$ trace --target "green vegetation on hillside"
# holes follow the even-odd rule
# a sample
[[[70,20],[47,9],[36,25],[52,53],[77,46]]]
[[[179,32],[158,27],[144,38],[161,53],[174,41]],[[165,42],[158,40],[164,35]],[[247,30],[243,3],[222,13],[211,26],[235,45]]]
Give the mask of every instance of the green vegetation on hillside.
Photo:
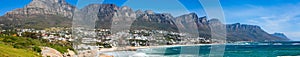
[[[4,16],[0,16],[0,23],[5,25],[0,26],[3,29],[7,29],[22,28],[27,28],[42,29],[53,27],[70,27],[72,23],[72,19],[64,17],[60,15],[30,15],[30,17],[24,17],[18,16],[20,17],[16,17],[12,18],[15,20],[10,20],[9,21],[10,17]]]
[[[39,47],[49,47],[53,48],[62,53],[63,53],[67,52],[67,48],[68,49],[74,50],[73,49],[70,42],[57,41],[55,42],[50,42],[44,39],[37,39],[33,38],[21,37],[12,36],[4,34],[0,34],[0,44],[5,44],[3,45],[11,46],[12,50],[14,48],[18,49],[22,49],[27,50],[34,51],[38,53],[42,52],[41,51],[41,48]]]
[[[0,52],[0,56],[3,57],[41,57],[41,56],[37,54],[39,53],[30,50],[20,49],[14,48],[11,46],[5,45],[2,43],[0,43],[0,50],[1,48]]]

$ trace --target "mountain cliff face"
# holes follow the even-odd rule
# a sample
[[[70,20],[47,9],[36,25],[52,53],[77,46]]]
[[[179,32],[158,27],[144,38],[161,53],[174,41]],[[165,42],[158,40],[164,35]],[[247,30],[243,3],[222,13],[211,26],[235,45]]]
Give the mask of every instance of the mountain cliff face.
[[[5,24],[2,26],[4,29],[15,28],[34,28],[41,29],[49,27],[58,27],[56,26],[63,27],[70,27],[72,22],[71,22],[72,20],[73,12],[75,9],[75,7],[65,2],[65,0],[32,0],[32,2],[31,2],[23,8],[21,8],[11,11],[0,17],[0,24]]]
[[[270,34],[269,34],[263,30],[258,26],[252,25],[248,25],[237,23],[235,24],[229,24],[226,26],[227,30],[227,39],[233,41],[239,40],[244,41],[268,41],[272,40],[270,41],[283,40],[287,40],[289,39],[285,39],[278,37],[274,36]]]
[[[87,22],[80,22],[79,20],[82,19],[81,21],[84,21],[91,20],[91,22],[94,22],[95,26],[95,28],[111,28],[113,27],[131,29],[169,29],[169,25],[172,28],[176,27],[174,21],[171,21],[175,18],[170,14],[166,13],[159,14],[161,13],[154,13],[154,12],[150,10],[142,11],[140,10],[134,11],[130,8],[126,6],[120,7],[117,6],[113,4],[92,4],[80,9],[79,10],[79,11],[74,14],[77,15],[73,17],[77,17],[80,19],[78,19],[79,23],[89,23]],[[175,31],[174,29],[170,29],[174,31]],[[74,18],[76,19],[78,18]]]
[[[285,39],[288,39],[289,40],[287,36],[284,35],[284,33],[275,33],[271,35],[278,37]]]
[[[199,33],[199,37],[210,38],[211,38],[211,32],[212,26],[224,26],[226,27],[227,35],[227,40],[232,41],[269,41],[284,40],[288,40],[286,39],[280,38],[267,33],[258,26],[252,25],[238,24],[240,23],[232,24],[227,24],[227,25],[222,23],[217,19],[213,19],[207,20],[207,18],[205,17],[199,17],[194,13],[185,14],[177,17],[173,17],[171,14],[165,13],[156,13],[150,10],[142,11],[140,10],[134,11],[130,8],[126,6],[122,7],[119,7],[112,4],[98,4],[99,8],[98,15],[97,13],[98,18],[96,18],[96,22],[97,28],[111,28],[111,26],[116,26],[118,27],[127,26],[123,24],[126,24],[131,27],[128,29],[153,29],[164,30],[180,32],[184,32],[195,33]],[[125,22],[126,23],[121,23],[121,22]],[[96,11],[98,10],[93,10]],[[221,33],[216,33],[219,34]]]
[[[48,27],[70,27],[72,23],[72,15],[73,17],[73,21],[75,25],[88,26],[92,28],[107,28],[116,30],[129,29],[133,30],[136,29],[162,30],[181,32],[198,33],[200,37],[207,38],[211,38],[211,29],[216,28],[212,26],[226,26],[227,36],[227,40],[232,41],[255,41],[276,40],[289,40],[286,38],[282,38],[269,34],[263,30],[258,26],[252,25],[238,24],[240,23],[232,24],[225,24],[221,23],[218,19],[208,19],[204,16],[205,17],[199,17],[194,13],[185,14],[174,18],[171,14],[167,13],[156,13],[150,10],[143,11],[141,10],[134,11],[130,8],[126,6],[119,7],[113,4],[91,4],[81,9],[77,9],[73,6],[70,5],[63,0],[33,0],[31,3],[23,8],[14,10],[9,12],[5,15],[0,17],[0,24],[2,28],[38,28],[42,29]],[[223,34],[221,33],[215,33],[218,34]]]
[[[32,0],[32,2],[31,2],[23,8],[14,10],[10,12],[9,12],[4,16],[13,17],[26,17],[34,15],[59,15],[65,17],[71,18],[73,14],[72,12],[75,10],[75,7],[70,5],[71,4],[66,3],[65,0]]]

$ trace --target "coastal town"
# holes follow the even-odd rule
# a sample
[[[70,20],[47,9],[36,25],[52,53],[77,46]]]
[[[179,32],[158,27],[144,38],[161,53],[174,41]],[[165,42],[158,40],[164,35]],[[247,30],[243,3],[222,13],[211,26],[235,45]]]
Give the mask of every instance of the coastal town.
[[[158,30],[129,30],[121,31],[114,33],[112,33],[110,29],[89,29],[89,30],[81,28],[73,28],[54,27],[50,27],[52,28],[41,29],[43,30],[33,29],[23,29],[5,30],[1,30],[0,33],[10,35],[22,37],[28,37],[36,39],[42,39],[46,40],[50,42],[55,42],[59,41],[66,42],[72,42],[73,44],[73,48],[77,51],[80,56],[80,54],[84,55],[89,54],[86,52],[90,52],[93,50],[108,51],[125,50],[129,50],[129,49],[125,47],[137,47],[154,46],[173,45],[177,45],[198,44],[207,44],[212,43],[210,39],[192,36],[188,33],[179,33],[170,31]],[[130,48],[133,49],[137,49],[135,48]],[[124,49],[119,49],[122,48]]]
[[[0,33],[15,32],[10,34],[17,36],[25,37],[38,38],[45,39],[49,41],[49,42],[54,41],[64,41],[71,42],[76,40],[74,39],[80,39],[81,41],[81,43],[96,43],[100,45],[101,47],[106,48],[110,46],[117,46],[122,44],[123,42],[123,45],[134,46],[147,46],[166,45],[170,45],[189,44],[194,44],[207,43],[211,43],[211,40],[207,38],[195,37],[191,36],[187,33],[180,33],[168,31],[158,30],[131,30],[121,31],[114,34],[113,35],[110,31],[110,29],[94,29],[91,31],[84,31],[82,30],[74,32],[70,31],[73,29],[69,28],[65,28],[55,27],[51,27],[53,28],[42,29],[44,30],[30,29],[25,29],[5,30],[1,30]],[[122,40],[123,41],[122,43],[118,42],[118,40]],[[81,38],[78,38],[77,36],[80,35],[81,35]],[[77,37],[71,37],[74,35],[76,35],[76,36]]]
[[[97,43],[103,47],[105,48],[109,46],[104,45],[107,44],[110,46],[116,46],[121,43],[117,43],[117,40],[127,40],[122,43],[125,43],[126,45],[135,46],[146,46],[165,45],[185,44],[193,44],[206,43],[210,43],[210,40],[205,38],[197,37],[188,36],[190,35],[187,33],[178,33],[169,31],[157,30],[133,30],[121,31],[114,34],[113,35],[110,31],[110,29],[95,29],[91,32],[90,30],[89,32],[80,30],[82,31],[72,32],[74,33],[82,35],[91,35],[89,36],[85,36],[79,39],[83,40],[82,41],[82,43]],[[48,28],[43,30],[31,29],[25,29],[5,30],[1,30],[1,33],[10,32],[14,32],[16,33],[11,35],[25,37],[40,38],[48,40],[49,42],[54,41],[66,41],[73,42],[76,37],[71,38],[73,37],[71,36],[75,34],[72,34],[71,28],[65,28],[55,27],[51,27],[53,28]],[[84,34],[79,34],[82,33]]]

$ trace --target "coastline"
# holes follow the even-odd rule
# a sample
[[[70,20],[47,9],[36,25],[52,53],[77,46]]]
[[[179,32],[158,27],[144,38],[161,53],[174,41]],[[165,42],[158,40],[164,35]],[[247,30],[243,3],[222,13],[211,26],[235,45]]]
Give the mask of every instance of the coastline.
[[[127,51],[133,51],[137,49],[141,49],[150,48],[160,48],[165,47],[163,48],[168,47],[172,47],[185,46],[199,46],[212,45],[222,45],[219,43],[215,43],[213,44],[195,44],[181,45],[165,45],[151,46],[140,46],[136,47],[130,46],[122,47],[118,47],[106,48],[102,48],[98,51],[103,52],[107,52],[120,51],[125,51],[123,50],[119,50],[116,48],[124,48],[126,52]]]
[[[165,45],[151,46],[142,46],[134,47],[130,46],[122,47],[120,47],[124,49],[122,50],[118,50],[118,47],[106,48],[101,48],[98,53],[100,56],[115,56],[111,54],[114,52],[116,52],[121,51],[119,52],[124,51],[130,51],[128,52],[133,51],[137,51],[135,50],[140,49],[155,48],[161,48],[172,47],[187,46],[199,46],[214,45],[223,45],[220,43],[215,43],[211,44],[194,44],[180,45]],[[134,53],[133,55],[135,55]]]

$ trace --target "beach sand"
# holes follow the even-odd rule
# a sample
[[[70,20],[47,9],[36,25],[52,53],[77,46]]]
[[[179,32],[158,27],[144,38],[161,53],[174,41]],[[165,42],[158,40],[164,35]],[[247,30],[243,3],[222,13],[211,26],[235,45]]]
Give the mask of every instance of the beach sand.
[[[113,55],[105,54],[105,53],[120,51],[136,51],[138,49],[153,48],[160,48],[171,47],[186,46],[194,46],[209,45],[221,45],[219,44],[190,44],[186,45],[166,45],[152,46],[142,46],[136,47],[130,46],[122,47],[118,47],[106,48],[102,48],[98,51],[101,52],[100,55],[101,56],[111,56]],[[118,49],[118,48],[122,48],[123,49]]]

